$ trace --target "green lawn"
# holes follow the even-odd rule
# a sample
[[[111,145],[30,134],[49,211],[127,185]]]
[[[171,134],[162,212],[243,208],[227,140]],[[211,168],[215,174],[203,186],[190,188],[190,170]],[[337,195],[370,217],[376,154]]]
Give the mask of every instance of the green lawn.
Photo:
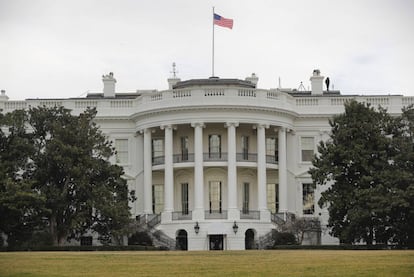
[[[359,250],[355,251],[319,250],[268,250],[264,251],[186,252],[173,251],[169,252],[30,252],[22,252],[0,253],[0,276],[124,276],[414,276],[414,251],[373,251],[367,251]]]

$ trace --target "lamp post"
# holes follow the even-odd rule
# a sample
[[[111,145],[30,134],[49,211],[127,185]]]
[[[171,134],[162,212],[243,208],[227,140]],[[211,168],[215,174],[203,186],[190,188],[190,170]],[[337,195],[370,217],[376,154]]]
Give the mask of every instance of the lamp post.
[[[236,234],[238,230],[238,226],[235,220],[233,226],[234,227],[232,227],[235,234]]]
[[[194,230],[196,234],[198,234],[200,229],[200,227],[198,222],[197,220],[195,227],[194,225]]]

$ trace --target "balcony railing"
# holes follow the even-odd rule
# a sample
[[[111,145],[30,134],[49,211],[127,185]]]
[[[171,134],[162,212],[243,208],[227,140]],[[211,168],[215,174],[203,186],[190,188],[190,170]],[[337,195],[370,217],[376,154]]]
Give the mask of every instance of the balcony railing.
[[[271,213],[271,221],[279,225],[284,224],[285,222],[285,215],[282,213]]]
[[[203,161],[228,161],[228,154],[224,152],[219,153],[203,153]],[[173,154],[173,163],[177,163],[194,162],[195,153],[190,153],[186,154]],[[257,162],[257,153],[236,153],[236,162]],[[156,157],[152,157],[152,164],[153,166],[157,165],[161,165],[165,163],[165,156],[160,156]],[[270,155],[266,155],[266,163],[271,164],[278,164],[278,156]]]
[[[192,218],[192,212],[190,211],[185,212],[183,211],[175,211],[177,212],[172,212],[172,220],[191,220]]]
[[[204,161],[227,161],[227,153],[221,152],[219,153],[203,153],[203,157]]]
[[[173,157],[173,162],[176,163],[193,162],[194,162],[194,153],[189,153],[185,154],[174,154]]]
[[[227,219],[227,210],[220,210],[214,211],[216,210],[209,210],[205,211],[205,219]]]
[[[236,160],[239,162],[257,162],[257,154],[255,153],[237,153],[236,156]]]
[[[243,219],[251,219],[260,220],[260,211],[247,210],[244,210],[240,211],[240,218]]]
[[[161,214],[156,214],[152,215],[148,215],[148,220],[147,224],[149,228],[153,228],[161,222]]]
[[[157,157],[152,157],[152,165],[160,165],[165,163],[165,157],[163,156],[159,156]]]
[[[266,155],[266,163],[275,164],[279,163],[278,162],[278,156],[270,155]]]

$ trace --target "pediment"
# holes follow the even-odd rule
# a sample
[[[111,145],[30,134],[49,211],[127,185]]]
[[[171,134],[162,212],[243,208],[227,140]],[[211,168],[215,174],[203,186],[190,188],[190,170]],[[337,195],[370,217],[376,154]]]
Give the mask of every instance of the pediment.
[[[296,179],[297,178],[309,178],[311,177],[309,173],[308,174],[308,170],[295,174]]]

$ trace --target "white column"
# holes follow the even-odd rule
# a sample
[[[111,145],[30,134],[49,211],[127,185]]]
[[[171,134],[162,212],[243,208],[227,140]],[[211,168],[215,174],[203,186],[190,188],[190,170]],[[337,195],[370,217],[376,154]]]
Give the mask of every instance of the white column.
[[[279,213],[284,213],[288,211],[287,204],[288,197],[287,178],[287,160],[286,153],[287,155],[286,147],[287,149],[286,140],[286,128],[280,127],[278,130],[278,161],[279,183]]]
[[[173,202],[173,188],[174,184],[173,179],[173,129],[171,125],[161,126],[161,129],[164,129],[165,134],[164,145],[165,149],[164,153],[165,157],[164,182],[164,211],[162,214],[162,221],[164,222],[172,220]]]
[[[258,209],[261,211],[267,210],[266,187],[267,178],[266,177],[266,154],[265,143],[266,145],[265,136],[265,125],[259,124],[257,127],[257,170],[258,193]]]
[[[228,129],[228,176],[227,180],[228,192],[227,190],[228,196],[228,220],[236,220],[240,219],[240,213],[237,207],[237,177],[236,154],[236,128],[238,125],[238,123],[227,123],[225,125]]]
[[[144,199],[144,213],[147,214],[153,214],[152,207],[152,157],[151,129],[148,128],[143,131],[144,135]]]
[[[203,161],[203,133],[204,123],[192,123],[191,126],[194,127],[194,208],[192,212],[192,216],[193,220],[204,220],[204,184]]]

